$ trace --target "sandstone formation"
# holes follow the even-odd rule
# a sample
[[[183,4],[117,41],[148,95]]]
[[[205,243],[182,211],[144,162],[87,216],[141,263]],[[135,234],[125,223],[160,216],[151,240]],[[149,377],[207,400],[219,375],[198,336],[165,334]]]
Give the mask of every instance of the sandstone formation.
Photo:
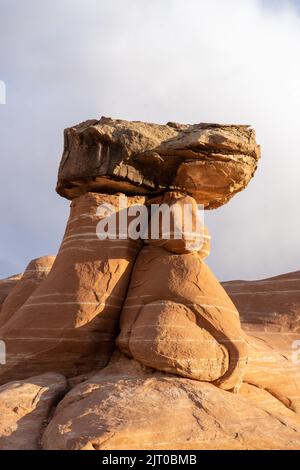
[[[55,257],[53,256],[45,256],[33,260],[29,263],[18,283],[11,289],[2,306],[0,316],[0,327],[4,325],[32,294],[36,290],[38,286],[48,275],[52,267]]]
[[[215,208],[227,202],[235,194],[245,188],[255,171],[260,153],[259,147],[255,141],[255,133],[249,126],[206,124],[185,125],[176,123],[169,123],[162,125],[135,121],[133,122],[102,117],[100,120],[89,120],[66,130],[64,151],[58,175],[57,191],[60,195],[72,199],[88,191],[107,192],[126,192],[147,194],[147,195],[172,189],[178,189],[191,195],[207,208]]]
[[[4,279],[0,279],[0,311],[5,300],[11,291],[21,278],[22,274],[17,274]]]
[[[293,334],[297,335],[300,331],[300,271],[295,272],[257,281],[234,281],[224,282],[223,286],[237,307],[245,330],[253,332],[262,332],[274,333],[274,337],[277,333]],[[279,335],[280,339],[285,335]]]
[[[259,388],[267,391],[276,398],[289,409],[295,412],[300,416],[300,366],[299,361],[297,364],[293,362],[291,357],[292,349],[292,341],[290,344],[290,354],[286,355],[280,351],[268,336],[251,336],[247,336],[248,354],[248,362],[244,377],[244,382],[254,385]]]
[[[229,126],[213,124],[184,125],[173,123],[162,125],[102,118],[80,124],[65,131],[65,145],[57,182],[57,192],[71,201],[71,211],[62,244],[47,278],[28,278],[28,269],[4,303],[0,315],[0,339],[6,347],[6,364],[0,364],[0,383],[9,383],[0,387],[0,448],[109,450],[114,449],[300,449],[300,366],[292,361],[291,341],[299,337],[299,274],[283,276],[269,280],[247,283],[242,281],[220,284],[205,263],[210,249],[210,235],[202,220],[198,204],[207,209],[219,207],[247,185],[255,171],[260,152],[252,129],[247,126]],[[0,280],[0,292],[10,284],[17,280]],[[188,207],[188,224],[184,210]]]
[[[214,382],[224,389],[238,388],[241,384],[247,358],[247,349],[237,311],[221,286],[203,261],[208,254],[208,247],[204,245],[204,253],[194,251],[188,254],[174,254],[169,252],[170,245],[161,244],[162,248],[156,246],[157,242],[148,239],[149,246],[142,249],[136,261],[120,322],[121,331],[117,344],[124,353],[150,367],[194,379]]]
[[[241,396],[223,391],[211,384],[152,371],[133,360],[117,357],[108,367],[71,390],[60,403],[42,438],[43,448],[49,450],[70,450],[179,449],[300,449],[300,424],[290,411],[290,415],[275,405],[271,396],[258,406]]]
[[[125,297],[132,267],[141,244],[140,240],[98,240],[96,233],[96,226],[103,216],[96,213],[100,205],[110,204],[118,209],[119,196],[88,193],[72,201],[71,211],[63,241],[51,271],[47,278],[4,326],[0,330],[0,338],[6,342],[7,364],[0,367],[0,384],[16,379],[28,377],[49,371],[55,371],[71,376],[106,365],[115,347],[115,338],[117,334],[120,310]],[[144,201],[144,197],[133,197],[128,200],[128,204],[138,204]]]
[[[0,387],[0,450],[36,450],[40,449],[40,442],[41,436],[48,419],[51,410],[67,391],[67,383],[65,378],[59,374],[49,373],[25,380],[9,383]]]
[[[249,361],[245,380],[271,392],[275,396],[279,398],[287,407],[300,413],[300,351],[298,355],[296,350],[300,348],[300,273],[296,272],[258,281],[232,281],[222,283],[225,289],[239,310],[243,326],[248,336]]]

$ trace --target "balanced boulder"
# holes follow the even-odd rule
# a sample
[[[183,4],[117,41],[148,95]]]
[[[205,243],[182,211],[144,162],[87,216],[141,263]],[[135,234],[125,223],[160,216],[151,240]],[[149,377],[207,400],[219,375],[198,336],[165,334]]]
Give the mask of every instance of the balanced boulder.
[[[89,120],[65,130],[65,145],[58,176],[57,191],[60,195],[71,199],[88,191],[107,192],[130,192],[134,194],[140,193],[149,195],[173,189],[177,189],[190,195],[207,208],[219,207],[229,200],[238,192],[244,189],[254,174],[260,154],[260,148],[256,143],[254,130],[248,126],[208,124],[203,123],[191,125],[187,125],[170,122],[164,125],[133,121],[120,120],[103,117],[99,120]]]

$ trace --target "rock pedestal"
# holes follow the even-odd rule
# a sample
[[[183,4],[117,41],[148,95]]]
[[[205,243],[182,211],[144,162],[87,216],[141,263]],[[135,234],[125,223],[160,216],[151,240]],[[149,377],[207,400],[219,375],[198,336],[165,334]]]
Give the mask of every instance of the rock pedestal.
[[[0,448],[35,448],[68,450],[155,449],[300,449],[300,370],[280,348],[258,328],[253,328],[253,309],[262,307],[251,297],[251,309],[241,304],[242,288],[225,284],[223,288],[205,263],[210,249],[210,236],[200,217],[199,208],[211,209],[221,206],[246,187],[255,171],[260,154],[253,130],[248,126],[205,124],[185,125],[174,123],[162,125],[102,118],[82,123],[65,131],[65,145],[58,176],[57,193],[72,200],[70,216],[60,249],[47,277],[29,290],[26,272],[4,303],[0,315],[0,338],[6,345],[7,363],[0,366],[0,383],[18,380],[0,387],[0,414],[7,415],[0,429]],[[250,327],[243,331],[235,303],[240,307]],[[296,315],[292,323],[287,320],[289,336],[299,319]],[[187,206],[191,224],[182,215]],[[27,436],[30,428],[34,431],[32,439]],[[126,207],[119,203],[127,197]],[[55,408],[62,394],[66,395]]]

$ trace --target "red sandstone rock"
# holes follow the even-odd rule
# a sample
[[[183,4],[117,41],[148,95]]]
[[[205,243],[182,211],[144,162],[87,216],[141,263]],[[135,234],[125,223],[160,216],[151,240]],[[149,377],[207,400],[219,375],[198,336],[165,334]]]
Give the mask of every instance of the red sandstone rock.
[[[0,279],[0,312],[2,307],[3,303],[9,294],[10,292],[18,282],[22,276],[22,274],[17,274],[4,279]]]
[[[45,256],[33,260],[29,263],[25,271],[19,281],[9,293],[2,306],[0,317],[0,327],[4,325],[25,302],[31,295],[42,281],[47,277],[52,267],[55,257],[53,256]]]
[[[149,206],[150,218],[148,229],[148,237],[145,242],[152,246],[160,247],[172,253],[181,254],[193,252],[199,252],[204,259],[209,255],[210,243],[210,237],[207,229],[204,225],[199,212],[202,208],[198,206],[194,198],[182,193],[173,191],[164,193],[163,195],[147,201],[147,205]]]
[[[244,380],[253,384],[262,389],[267,390],[280,400],[285,406],[300,413],[300,352],[297,359],[297,347],[300,348],[300,273],[296,272],[258,281],[231,281],[222,284],[239,310],[243,324],[248,336],[249,361],[245,375]]]
[[[267,400],[265,407],[261,400],[257,406],[241,396],[223,391],[211,384],[164,374],[143,367],[135,361],[117,357],[108,367],[71,390],[59,404],[54,415],[43,436],[42,443],[44,450],[106,450],[149,449],[300,449],[300,423],[292,414],[283,414]]]
[[[294,364],[291,359],[291,354],[288,356],[281,352],[276,343],[272,342],[268,336],[263,334],[254,336],[248,335],[247,339],[248,349],[248,362],[244,376],[244,381],[259,388],[267,391],[289,409],[295,412],[300,416],[300,364]]]
[[[274,396],[268,391],[253,384],[243,383],[239,391],[239,395],[245,398],[249,403],[252,403],[255,407],[259,407],[268,412],[272,415],[277,416],[280,420],[280,416],[285,416],[290,418],[294,420],[299,424],[300,422],[299,417],[289,408],[281,401]]]
[[[56,403],[61,399],[68,389],[66,380],[61,374],[49,373],[40,376],[32,377],[28,380],[13,382],[7,384],[0,387],[0,450],[36,450],[40,449],[40,439],[51,410]]]
[[[50,274],[27,301],[0,330],[0,339],[5,340],[7,351],[7,364],[0,368],[0,383],[30,376],[49,371],[56,371],[68,376],[77,375],[93,369],[105,366],[114,350],[120,311],[126,292],[133,263],[141,245],[139,240],[99,240],[96,235],[96,226],[102,216],[98,216],[96,212],[100,204],[110,204],[118,209],[119,199],[117,195],[113,196],[89,193],[72,201],[71,212],[64,238]],[[143,203],[143,197],[133,197],[128,200],[129,205]]]
[[[119,347],[126,354],[151,367],[198,380],[215,381],[222,387],[228,389],[238,387],[241,382],[247,357],[247,349],[236,309],[216,279],[197,253],[174,255],[162,249],[150,246],[142,249],[135,264],[128,293],[121,317],[120,326],[121,331],[118,340]]]
[[[223,283],[240,311],[247,334],[242,331],[237,309],[203,261],[209,253],[209,236],[206,229],[203,245],[199,244],[199,234],[194,224],[181,240],[168,240],[161,225],[158,240],[150,234],[144,248],[140,239],[97,240],[96,225],[103,215],[96,214],[99,203],[116,210],[118,195],[88,193],[92,190],[112,193],[121,190],[135,194],[147,194],[151,200],[136,196],[130,198],[129,205],[163,202],[169,206],[191,204],[193,214],[197,214],[197,202],[208,208],[219,207],[247,185],[255,171],[259,154],[253,130],[246,126],[225,126],[209,124],[183,125],[171,123],[160,125],[103,118],[99,121],[88,121],[65,131],[65,151],[59,170],[57,192],[74,200],[64,239],[51,273],[19,309],[3,307],[6,323],[0,330],[0,337],[7,345],[7,364],[0,367],[0,382],[53,370],[69,376],[72,390],[61,402],[52,418],[58,396],[66,390],[65,378],[51,374],[0,387],[0,410],[6,418],[0,422],[0,441],[4,448],[38,448],[44,420],[50,421],[42,440],[45,449],[300,449],[300,367],[293,362],[290,347],[299,331],[299,273],[251,283],[239,282]],[[117,352],[107,367],[101,370],[108,362],[114,349],[119,317],[123,306],[118,344],[129,359]],[[172,219],[171,233],[179,226],[182,218],[176,214]],[[50,395],[40,395],[43,386]],[[233,394],[219,388],[237,392]]]
[[[252,332],[261,332],[261,331],[273,333],[294,333],[296,336],[300,334],[300,271],[257,281],[233,281],[225,282],[222,284],[237,307],[241,316],[241,320],[245,329]],[[283,335],[278,336],[283,338]]]

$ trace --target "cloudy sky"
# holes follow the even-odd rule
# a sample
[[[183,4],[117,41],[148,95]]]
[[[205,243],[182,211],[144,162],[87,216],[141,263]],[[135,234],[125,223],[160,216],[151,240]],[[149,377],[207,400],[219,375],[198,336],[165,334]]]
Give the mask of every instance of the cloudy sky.
[[[244,123],[253,125],[262,148],[262,157],[258,172],[246,191],[236,196],[228,205],[205,215],[214,241],[209,263],[221,280],[237,278],[256,279],[300,269],[300,156],[299,152],[300,120],[300,0],[84,0],[0,0],[0,79],[6,82],[8,103],[0,106],[0,209],[1,213],[0,248],[0,278],[21,271],[30,259],[46,254],[55,254],[60,244],[70,204],[55,193],[56,175],[62,149],[64,128],[90,118],[105,116],[165,123],[170,120],[189,123],[204,122]]]

